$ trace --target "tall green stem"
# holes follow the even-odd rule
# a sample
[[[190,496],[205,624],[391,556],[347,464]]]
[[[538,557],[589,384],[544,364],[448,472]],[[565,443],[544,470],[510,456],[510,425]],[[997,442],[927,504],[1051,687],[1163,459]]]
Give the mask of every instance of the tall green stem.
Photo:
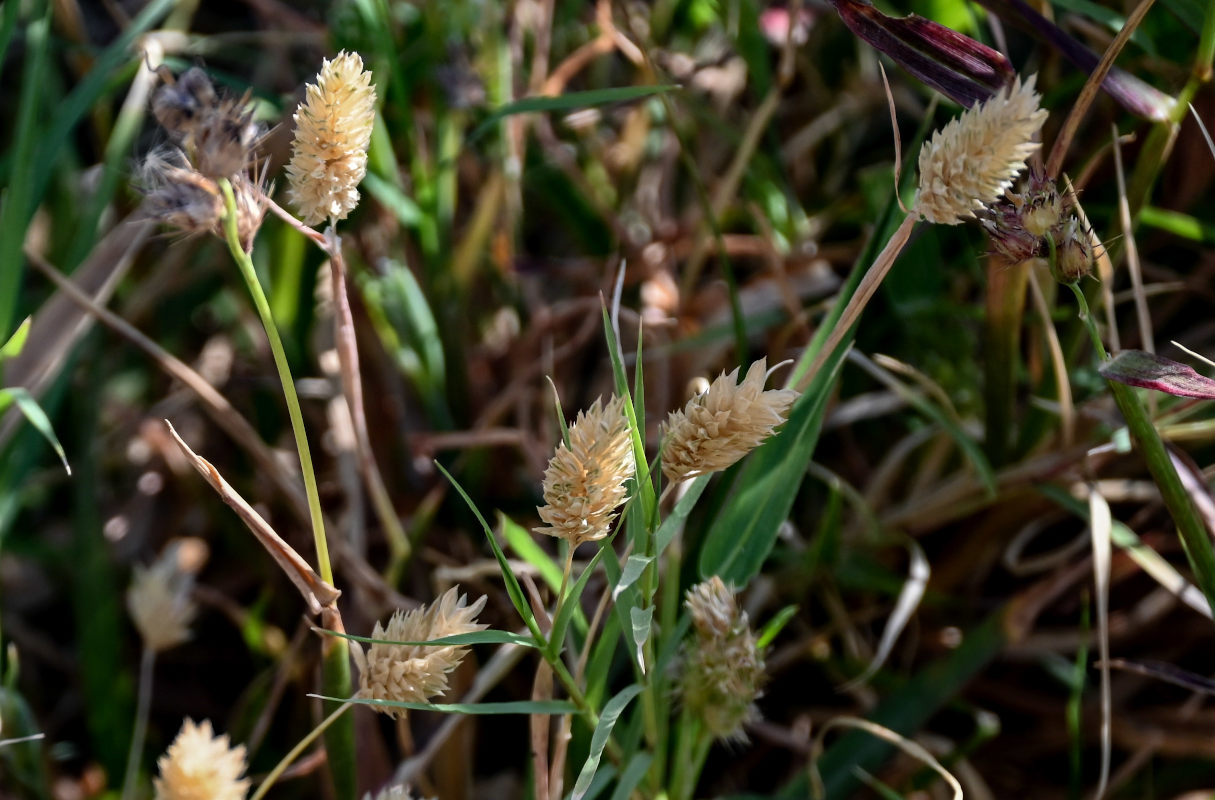
[[[1111,380],[1108,381],[1119,409],[1127,423],[1128,429],[1138,448],[1178,529],[1186,555],[1195,574],[1196,582],[1211,607],[1215,611],[1215,549],[1205,525],[1183,484],[1164,443],[1139,398],[1131,387]],[[1075,282],[1068,286],[1076,297],[1080,312],[1094,346],[1103,361],[1108,358],[1083,292]]]
[[[318,561],[318,571],[322,579],[328,583],[333,584],[333,574],[329,556],[316,480],[296,389],[278,331],[268,301],[257,277],[252,260],[240,242],[237,226],[237,211],[231,184],[227,179],[221,179],[219,183],[225,199],[224,230],[227,244],[247,286],[266,333],[287,404],[293,432],[299,456],[305,487]]]
[[[123,800],[131,800],[135,795],[135,785],[139,771],[139,764],[146,736],[150,706],[155,651],[145,645],[141,655],[136,716],[121,796]]]
[[[302,754],[305,749],[346,711],[354,705],[348,701],[341,705],[291,749],[266,777],[251,796],[249,800],[261,800],[287,768]]]

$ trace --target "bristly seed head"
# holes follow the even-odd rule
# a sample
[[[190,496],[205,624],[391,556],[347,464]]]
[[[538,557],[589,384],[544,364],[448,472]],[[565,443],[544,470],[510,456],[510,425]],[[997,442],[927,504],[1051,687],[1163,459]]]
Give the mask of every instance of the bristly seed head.
[[[618,509],[627,497],[626,482],[633,476],[635,467],[630,430],[622,398],[613,397],[605,406],[598,399],[585,412],[580,412],[569,430],[569,444],[559,444],[546,469],[542,486],[546,505],[538,509],[538,515],[548,526],[534,528],[536,532],[566,539],[574,547],[584,542],[600,540],[607,536]]]
[[[1025,161],[1041,144],[1033,140],[1047,117],[1047,112],[1039,107],[1039,96],[1034,91],[1035,76],[1030,76],[1023,85],[1018,77],[1010,87],[985,102],[968,110],[935,133],[930,141],[924,144],[919,156],[919,190],[912,211],[930,222],[942,224],[957,224],[974,216],[975,211],[999,198],[1025,166]]]
[[[368,149],[374,123],[376,94],[371,73],[364,70],[362,60],[357,53],[342,51],[334,60],[325,60],[315,83],[307,86],[305,100],[293,115],[296,126],[292,158],[287,168],[291,198],[305,223],[312,225],[325,221],[344,219],[359,202],[358,186],[365,174]]]
[[[772,434],[776,426],[783,423],[798,393],[791,390],[763,390],[767,375],[766,358],[752,364],[740,385],[737,381],[739,369],[719,376],[706,391],[690,399],[684,410],[670,413],[663,434],[662,467],[664,475],[673,482],[705,473],[724,470],[748,454]]]
[[[198,610],[190,596],[193,585],[193,573],[188,569],[181,552],[181,540],[168,544],[157,560],[147,567],[136,565],[126,597],[127,607],[146,647],[153,652],[167,650],[190,639],[190,626]]]
[[[205,720],[199,725],[188,719],[167,751],[158,761],[159,777],[154,780],[155,800],[244,800],[251,781],[240,778],[246,769],[245,749],[243,745],[230,749],[228,735],[214,736],[210,720]]]
[[[732,592],[718,576],[691,587],[686,596],[686,605],[693,623],[694,637],[685,643],[679,686],[679,696],[686,709],[696,716],[717,739],[734,740],[745,738],[742,725],[757,718],[759,713],[754,704],[766,679],[763,658],[748,623],[747,615],[739,608]]]
[[[373,643],[365,655],[356,647],[352,651],[360,672],[360,698],[425,704],[433,697],[445,694],[448,688],[447,674],[457,668],[468,652],[468,647]],[[467,605],[467,597],[460,595],[458,587],[452,587],[429,607],[423,606],[407,612],[396,611],[383,628],[377,621],[371,638],[400,642],[419,642],[483,630],[488,626],[474,622],[477,615],[483,608],[487,599],[483,596],[471,605]],[[372,704],[375,710],[397,719],[406,716],[406,709]]]

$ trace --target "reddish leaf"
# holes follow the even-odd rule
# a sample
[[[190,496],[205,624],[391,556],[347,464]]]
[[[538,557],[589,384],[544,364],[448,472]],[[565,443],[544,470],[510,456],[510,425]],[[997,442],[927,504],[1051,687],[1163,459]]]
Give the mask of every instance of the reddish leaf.
[[[886,16],[865,0],[831,0],[841,18],[854,34],[893,60],[923,82],[966,107],[987,99],[1013,80],[1014,72],[1011,64],[1003,54],[951,29],[917,15],[898,18]]]
[[[1110,361],[1101,366],[1099,371],[1105,378],[1135,387],[1151,389],[1177,396],[1207,399],[1215,399],[1215,381],[1200,374],[1188,366],[1144,351],[1128,350],[1120,352]]]

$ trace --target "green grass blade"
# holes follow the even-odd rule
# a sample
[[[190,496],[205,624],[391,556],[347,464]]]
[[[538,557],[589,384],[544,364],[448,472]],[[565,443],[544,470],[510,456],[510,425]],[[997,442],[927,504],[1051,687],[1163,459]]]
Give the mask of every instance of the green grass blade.
[[[59,441],[54,431],[50,420],[33,396],[25,389],[21,387],[10,387],[0,391],[0,397],[8,398],[15,403],[29,422],[44,438],[52,447],[60,459],[68,475],[71,475],[71,469],[62,446]]]
[[[9,359],[16,357],[23,349],[28,336],[31,324],[31,318],[27,317],[5,343],[0,348],[0,364]]]
[[[652,758],[651,754],[644,752],[637,752],[630,760],[620,776],[615,789],[609,800],[627,800],[648,771]]]
[[[550,642],[555,654],[559,653],[565,638],[566,632],[572,620],[577,619],[582,620],[580,630],[585,632],[587,628],[584,615],[579,601],[591,575],[595,573],[598,564],[606,552],[610,550],[612,539],[600,543],[599,549],[570,589],[569,593],[564,601],[558,614],[554,620]]]
[[[437,460],[434,464],[461,496],[480,524],[499,564],[510,600],[533,636],[538,646],[544,647],[547,642],[539,628],[531,608],[492,531],[472,500],[463,488]]]
[[[522,113],[561,111],[572,111],[602,105],[639,99],[679,89],[678,85],[660,85],[618,87],[570,92],[557,96],[528,97],[499,106],[469,135],[467,143],[472,144],[488,132],[503,118]]]
[[[768,646],[798,611],[798,605],[789,605],[783,608],[766,623],[760,631],[756,639],[756,647],[761,650]]]
[[[691,483],[677,502],[674,508],[662,522],[657,531],[655,537],[657,541],[657,552],[661,554],[674,538],[690,513],[707,486],[711,475],[702,475],[693,479]]]
[[[508,546],[519,558],[537,569],[542,579],[554,593],[560,590],[562,572],[560,567],[537,542],[532,533],[515,522],[511,518],[499,512],[499,525]]]
[[[17,308],[24,266],[22,249],[27,225],[36,201],[34,154],[38,138],[43,134],[38,129],[40,110],[45,93],[50,46],[49,33],[51,11],[49,4],[42,18],[29,23],[26,28],[25,43],[26,50],[19,101],[16,114],[11,177],[0,206],[0,336],[7,336]],[[12,0],[7,5],[17,5]]]
[[[605,333],[617,396],[625,398],[624,410],[629,421],[636,467],[635,484],[640,503],[643,520],[648,521],[656,517],[657,499],[646,458],[644,440],[638,424],[638,419],[626,374],[621,350],[606,307],[602,310]],[[648,542],[634,540],[634,546],[640,551],[649,552]],[[648,529],[646,525],[640,525],[637,529],[642,536]]]
[[[642,686],[635,684],[624,689],[605,704],[598,723],[592,735],[590,752],[575,782],[572,794],[573,800],[581,800],[586,794],[590,786],[613,728],[630,701],[642,692]]]

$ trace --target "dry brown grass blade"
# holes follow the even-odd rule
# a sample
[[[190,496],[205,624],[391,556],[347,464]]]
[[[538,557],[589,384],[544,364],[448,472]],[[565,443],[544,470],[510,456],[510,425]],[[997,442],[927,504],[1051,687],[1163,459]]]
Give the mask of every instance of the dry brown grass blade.
[[[549,800],[550,796],[548,751],[551,726],[552,721],[550,716],[545,714],[532,714],[529,718],[530,737],[536,800]],[[551,668],[547,663],[542,662],[538,665],[533,684],[531,699],[539,702],[551,700],[553,695],[553,676]],[[560,788],[556,789],[559,797]]]
[[[232,507],[299,590],[312,613],[317,615],[324,608],[333,606],[341,592],[320,578],[296,551],[281,538],[273,529],[226,481],[212,464],[195,453],[180,437],[170,422],[165,419],[170,435],[195,468],[220,496],[225,503]]]
[[[1028,274],[1031,295],[1042,323],[1043,332],[1046,339],[1057,388],[1060,418],[1062,444],[1069,448],[1075,440],[1075,411],[1067,365],[1058,335],[1053,323],[1048,302],[1037,276],[1037,270],[1032,266]]]
[[[49,298],[34,315],[26,344],[21,354],[6,363],[3,382],[7,386],[23,386],[36,397],[40,396],[52,379],[61,373],[65,358],[91,325],[90,314],[70,299],[59,296]],[[84,292],[101,303],[106,302],[155,227],[155,222],[128,219],[113,228],[96,246],[88,259],[75,270],[75,280]],[[0,446],[5,445],[18,425],[16,415],[12,415],[0,425]],[[40,255],[26,244],[26,257],[36,265],[41,262]]]
[[[394,577],[410,552],[409,540],[402,526],[374,456],[367,425],[354,323],[347,290],[346,269],[340,241],[331,227],[327,239],[330,256],[330,269],[334,303],[334,334],[340,369],[343,391],[353,424],[357,454],[360,468],[378,518],[383,528],[392,553],[388,574]]]
[[[1064,123],[1057,136],[1046,163],[1046,173],[1048,177],[1057,178],[1060,174],[1063,160],[1081,122],[1086,116],[1114,62],[1142,21],[1155,0],[1141,0],[1124,22],[1120,31],[1107,48],[1096,68],[1090,75],[1072,107]]]
[[[1126,191],[1125,175],[1118,134],[1116,125],[1112,125],[1113,154],[1118,192],[1119,221],[1122,228],[1125,259],[1132,283],[1141,348],[1150,353],[1155,353],[1154,337],[1152,323],[1147,305],[1140,260],[1133,229],[1133,223]]]

